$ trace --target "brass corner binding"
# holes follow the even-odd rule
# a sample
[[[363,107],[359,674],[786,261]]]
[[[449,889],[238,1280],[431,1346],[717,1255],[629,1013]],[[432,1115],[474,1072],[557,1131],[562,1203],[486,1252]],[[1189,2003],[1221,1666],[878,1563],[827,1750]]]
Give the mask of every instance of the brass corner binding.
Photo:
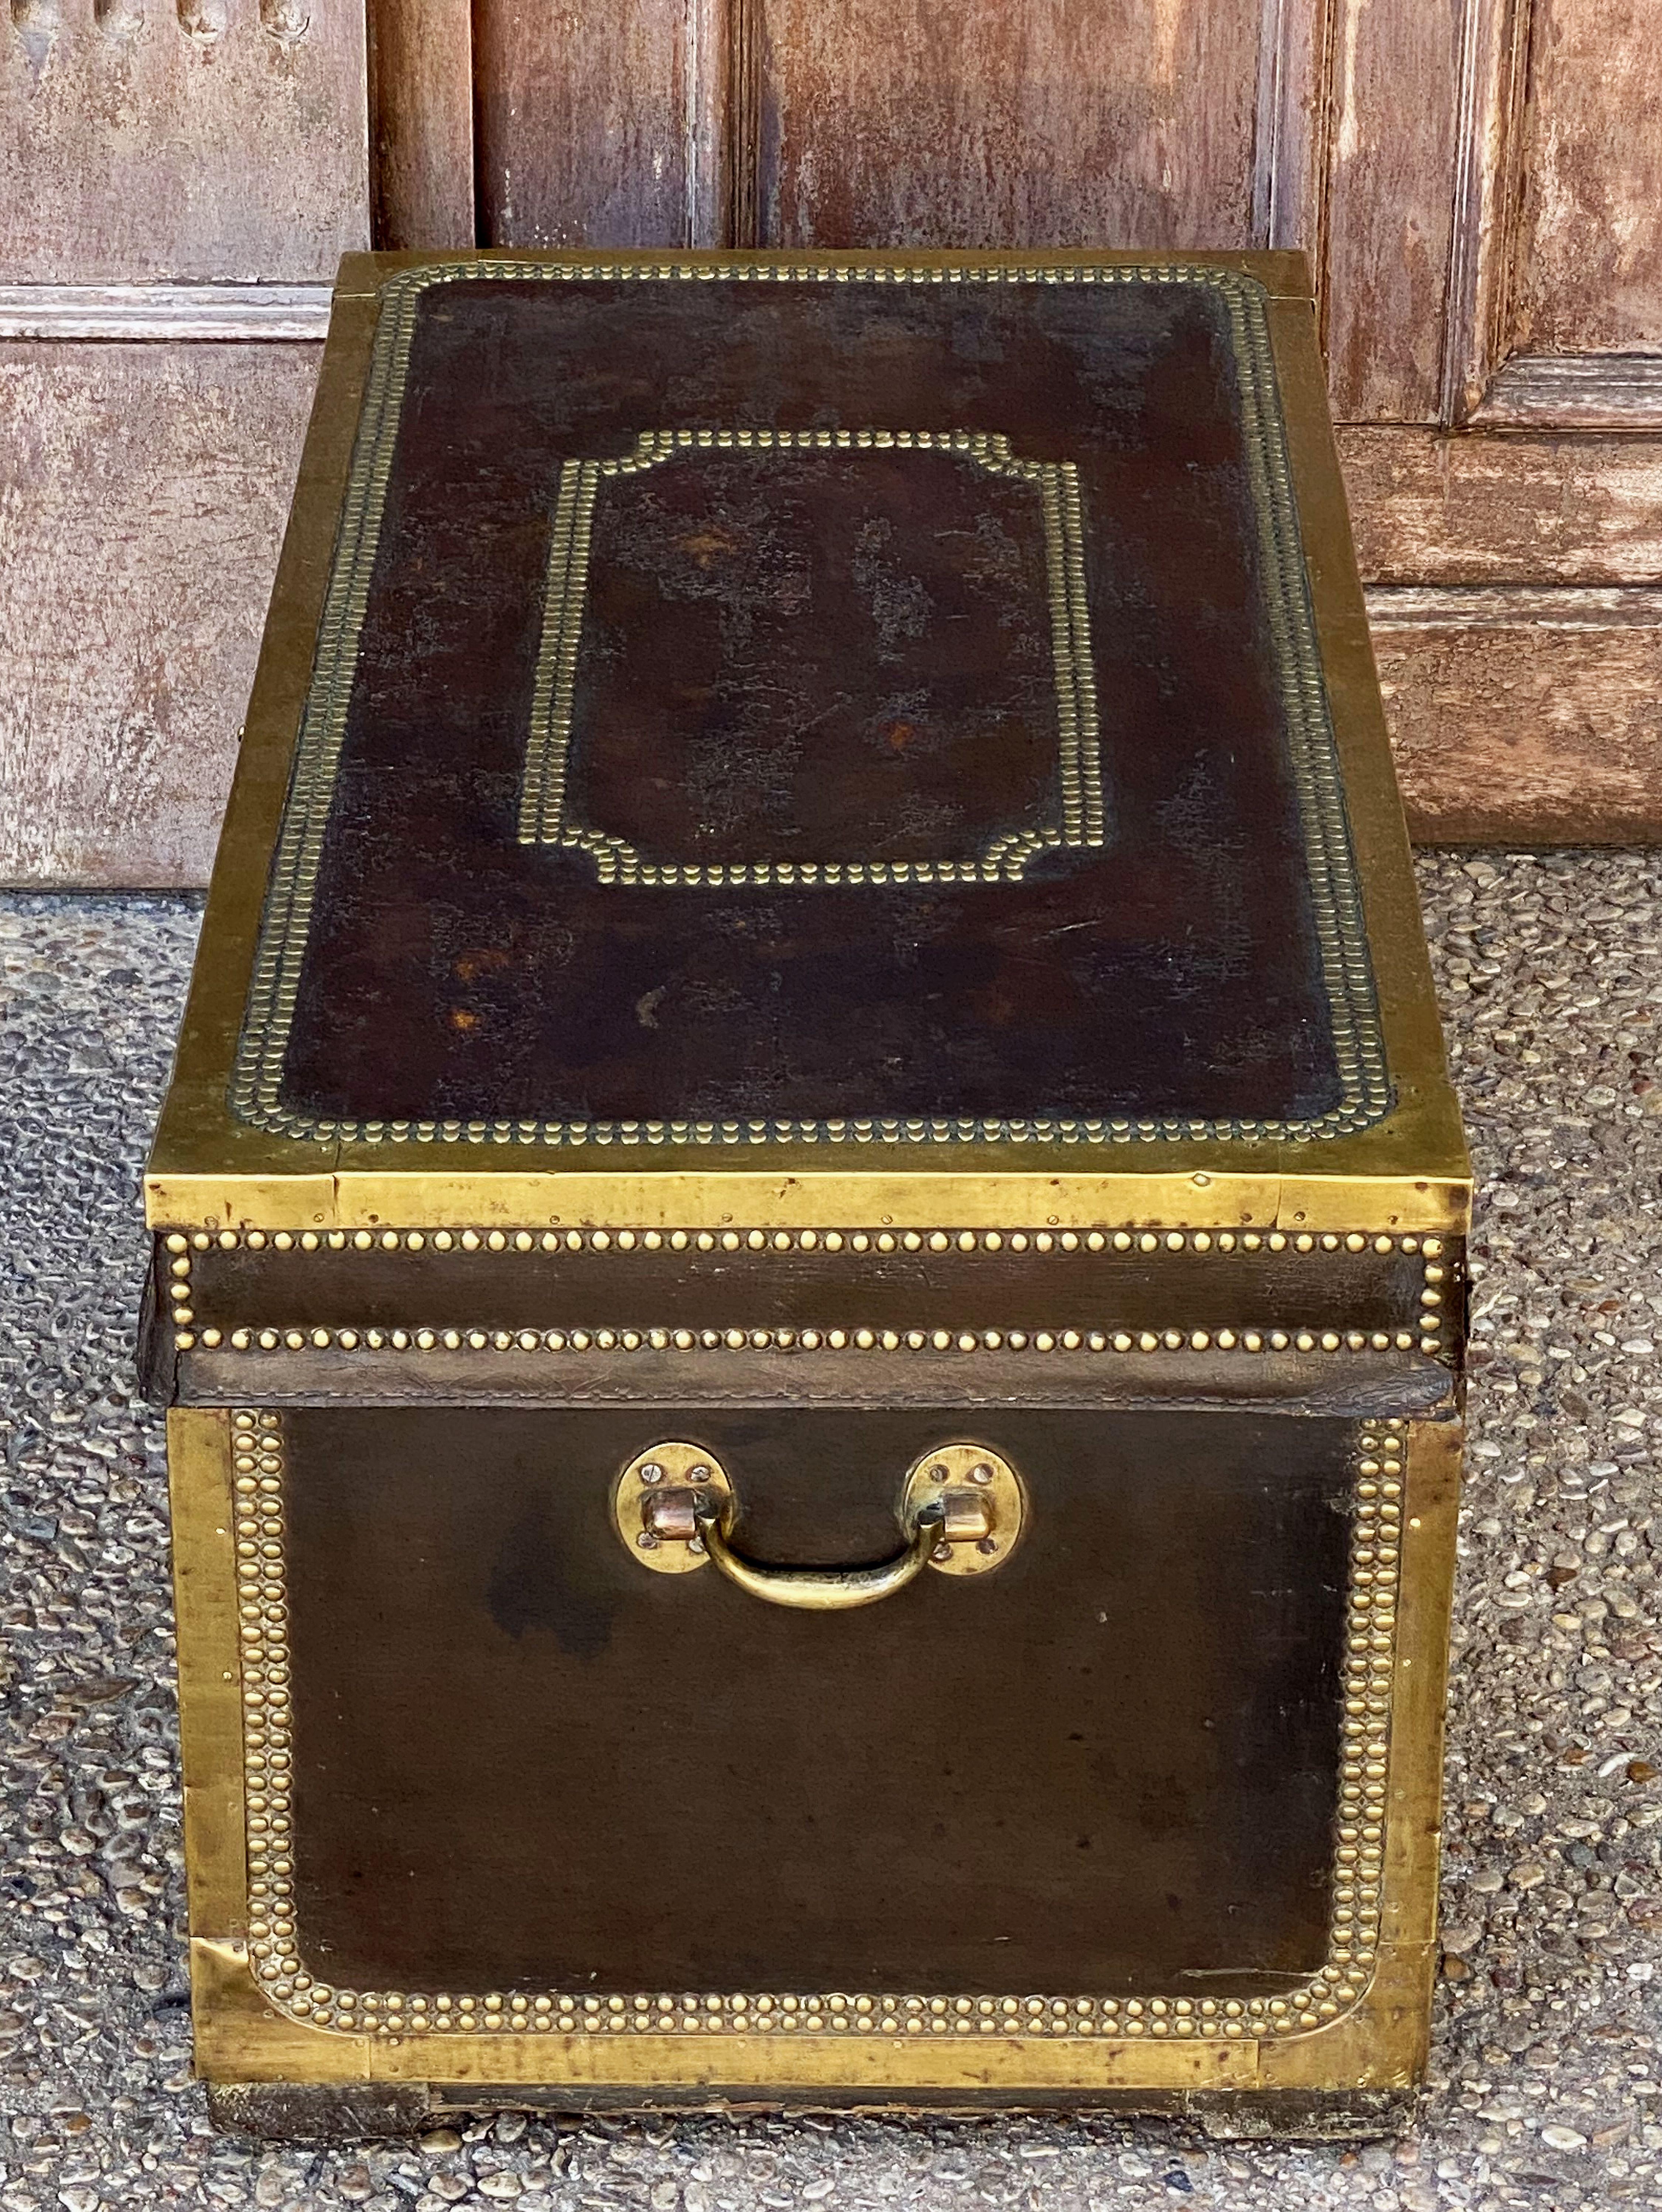
[[[1308,586],[1263,285],[1236,270],[1184,264],[837,262],[815,259],[548,261],[502,255],[437,263],[401,271],[380,287],[379,317],[327,592],[228,1096],[239,1120],[280,1135],[319,1143],[451,1143],[531,1146],[907,1143],[1136,1144],[1217,1139],[1252,1144],[1330,1139],[1371,1127],[1391,1110],[1392,1093],[1341,774]],[[1172,1115],[889,1118],[879,1115],[795,1119],[595,1121],[545,1117],[333,1117],[292,1109],[283,1099],[283,1076],[327,824],[331,815],[420,304],[434,286],[506,280],[526,283],[661,281],[776,284],[1181,287],[1215,295],[1229,325],[1246,468],[1253,495],[1267,622],[1274,648],[1341,1095],[1335,1107],[1306,1119]]]
[[[1172,2039],[1233,2041],[1288,2039],[1330,2027],[1366,1996],[1379,1961],[1392,1686],[1396,1662],[1406,1422],[1366,1424],[1358,1434],[1349,1565],[1329,1943],[1324,1964],[1304,1983],[1276,1996],[1213,1999],[1154,1990],[1125,1997],[1081,1994],[928,1995],[895,1992],[456,1991],[349,1989],[323,1980],[307,1968],[295,1913],[292,1686],[284,1546],[283,1417],[248,1408],[232,1414],[233,1487],[240,1640],[250,1968],[264,1998],[279,2014],[316,2029],[392,2042],[472,2034],[606,2036],[648,2032],[714,2038],[734,2035],[1047,2038],[1095,2042]]]
[[[825,1351],[1150,1353],[1159,1351],[1328,1353],[1415,1350],[1436,1357],[1448,1349],[1443,1329],[1449,1273],[1443,1237],[1336,1232],[920,1231],[464,1230],[170,1232],[163,1239],[175,1350],[404,1352]],[[407,1326],[223,1327],[198,1316],[192,1276],[195,1253],[240,1248],[283,1253],[332,1250],[516,1254],[684,1251],[871,1253],[914,1252],[1176,1253],[1418,1254],[1422,1261],[1417,1328],[1385,1331],[1256,1328],[1245,1322],[1198,1329],[862,1328],[692,1328],[661,1325],[511,1330]]]

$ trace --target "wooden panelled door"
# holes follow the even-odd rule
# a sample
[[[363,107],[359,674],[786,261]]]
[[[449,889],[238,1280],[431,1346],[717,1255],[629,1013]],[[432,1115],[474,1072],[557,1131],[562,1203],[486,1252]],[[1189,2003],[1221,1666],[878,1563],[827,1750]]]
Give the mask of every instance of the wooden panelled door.
[[[563,8],[504,1],[344,0],[8,0],[0,178],[0,879],[185,885],[205,878],[301,436],[335,256],[357,246],[1300,246],[1311,252],[1377,647],[1414,827],[1426,839],[1614,840],[1662,832],[1662,37],[1648,0],[603,0]]]

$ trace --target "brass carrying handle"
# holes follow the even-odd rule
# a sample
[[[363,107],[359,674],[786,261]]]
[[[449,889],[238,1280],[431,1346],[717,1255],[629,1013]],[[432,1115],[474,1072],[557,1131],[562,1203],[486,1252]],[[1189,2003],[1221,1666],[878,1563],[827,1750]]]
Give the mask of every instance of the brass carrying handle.
[[[959,1577],[983,1574],[1002,1565],[1020,1536],[1026,1508],[1025,1491],[1013,1466],[978,1443],[953,1443],[920,1456],[907,1474],[896,1509],[904,1548],[876,1565],[848,1567],[765,1565],[734,1549],[730,1539],[740,1512],[733,1483],[720,1460],[698,1445],[679,1440],[654,1444],[624,1468],[612,1493],[613,1519],[619,1538],[640,1564],[658,1573],[685,1574],[713,1564],[724,1577],[762,1601],[801,1611],[842,1610],[870,1604],[906,1588],[926,1567]]]
[[[909,1541],[894,1558],[873,1565],[850,1568],[790,1567],[769,1566],[746,1558],[731,1548],[722,1523],[732,1517],[730,1500],[727,1511],[711,1501],[696,1510],[697,1522],[708,1556],[721,1572],[740,1589],[770,1603],[795,1609],[825,1611],[853,1608],[877,1601],[907,1586],[928,1565],[945,1520],[944,1506],[928,1504],[913,1516]]]

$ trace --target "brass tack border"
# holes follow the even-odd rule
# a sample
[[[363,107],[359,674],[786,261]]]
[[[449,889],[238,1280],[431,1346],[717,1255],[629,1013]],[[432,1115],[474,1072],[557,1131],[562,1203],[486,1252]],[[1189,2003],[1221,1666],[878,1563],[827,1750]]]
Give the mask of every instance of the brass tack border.
[[[168,1254],[179,1256],[213,1249],[335,1250],[533,1251],[805,1251],[870,1253],[1027,1252],[1234,1252],[1421,1253],[1434,1260],[1444,1251],[1444,1240],[1435,1237],[1371,1235],[1364,1233],[1105,1229],[1075,1231],[728,1229],[712,1231],[573,1227],[569,1229],[261,1231],[170,1231],[163,1238]]]
[[[545,262],[496,255],[408,270],[386,281],[327,591],[228,1095],[230,1110],[246,1123],[303,1141],[586,1146],[1004,1142],[1115,1144],[1216,1139],[1251,1143],[1328,1139],[1369,1127],[1391,1110],[1392,1092],[1323,665],[1314,625],[1263,284],[1241,272],[1201,264],[946,264],[702,260]],[[282,1103],[283,1079],[326,832],[331,812],[420,300],[434,286],[471,282],[648,282],[1190,288],[1215,294],[1229,322],[1241,415],[1244,460],[1256,511],[1266,622],[1271,638],[1341,1092],[1340,1104],[1312,1119],[1227,1117],[843,1118],[592,1121],[544,1118],[330,1118],[292,1111]]]
[[[586,852],[594,860],[599,882],[624,888],[773,885],[806,889],[884,884],[1020,881],[1031,860],[1047,848],[1103,846],[1105,825],[1095,687],[1085,577],[1083,518],[1076,464],[1018,459],[1004,434],[965,431],[740,428],[642,431],[626,456],[564,462],[555,509],[519,816],[518,842]],[[955,859],[785,860],[687,864],[654,860],[624,838],[572,820],[566,807],[577,666],[594,514],[602,486],[681,459],[717,453],[800,453],[853,451],[916,452],[970,463],[985,473],[1026,483],[1038,493],[1045,543],[1046,586],[1052,646],[1061,819],[995,835],[977,854]]]
[[[435,1992],[343,1988],[314,1976],[304,1961],[295,1906],[292,1684],[286,1580],[283,1416],[242,1408],[232,1414],[233,1486],[240,1629],[250,1967],[264,1997],[278,2013],[315,2028],[393,2040],[451,2034],[623,2033],[1020,2036],[1025,2038],[1256,2039],[1295,2036],[1329,2026],[1365,1996],[1377,1966],[1386,1815],[1386,1781],[1397,1638],[1405,1421],[1367,1423],[1357,1437],[1333,1856],[1332,1915],[1326,1961],[1311,1978],[1279,1996],[1232,1999],[1150,1994],[1119,1998],[1078,1995],[928,1996],[900,1993]]]
[[[279,1350],[565,1352],[665,1350],[1023,1352],[1152,1352],[1160,1350],[1327,1352],[1418,1349],[1431,1355],[1441,1351],[1446,1246],[1442,1237],[1323,1232],[1099,1230],[1087,1231],[726,1230],[466,1230],[169,1232],[164,1238],[175,1348],[275,1352]],[[512,1331],[429,1328],[222,1327],[201,1324],[194,1308],[191,1262],[198,1251],[242,1249],[283,1253],[327,1250],[488,1253],[725,1252],[891,1253],[1178,1253],[1414,1254],[1422,1258],[1418,1330],[1265,1329],[1243,1324],[1196,1330],[832,1328],[610,1328]]]
[[[1160,1350],[1327,1352],[1399,1350],[1435,1351],[1438,1341],[1408,1332],[1255,1329],[1134,1331],[892,1329],[864,1328],[819,1329],[578,1328],[545,1331],[417,1327],[201,1329],[196,1338],[204,1349],[264,1352],[338,1349],[348,1352],[517,1351],[527,1352],[675,1351],[869,1352],[1154,1352]]]

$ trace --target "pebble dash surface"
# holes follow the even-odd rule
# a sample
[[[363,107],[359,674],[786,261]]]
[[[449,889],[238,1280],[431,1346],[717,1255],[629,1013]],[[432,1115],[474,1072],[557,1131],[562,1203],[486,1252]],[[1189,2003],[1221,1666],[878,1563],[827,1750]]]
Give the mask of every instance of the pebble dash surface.
[[[744,2212],[983,2205],[1069,2212],[1184,2205],[1280,2212],[1662,2205],[1662,1626],[1657,1449],[1662,1437],[1662,853],[1422,856],[1421,887],[1482,1186],[1474,1272],[1473,1430],[1455,1642],[1440,1995],[1431,2077],[1415,2130],[1394,2143],[1294,2148],[1215,2142],[1153,2122],[769,2120],[553,2125],[514,2116],[439,2129],[410,2146],[267,2152],[212,2136],[191,2076],[161,1421],[135,1399],[131,1340],[143,1260],[137,1182],[189,969],[199,908],[187,898],[0,897],[0,2212],[100,2212],[100,2207],[368,2207],[378,2212],[509,2205],[535,2212]]]

